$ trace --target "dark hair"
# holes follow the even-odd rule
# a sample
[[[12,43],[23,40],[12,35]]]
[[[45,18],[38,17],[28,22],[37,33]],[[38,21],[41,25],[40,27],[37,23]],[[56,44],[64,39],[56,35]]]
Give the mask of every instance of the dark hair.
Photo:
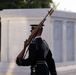
[[[29,25],[31,26],[31,33],[32,31],[32,30],[36,28],[38,25],[39,24],[33,24]],[[44,24],[43,24],[41,28],[38,30],[42,32]]]
[[[42,26],[39,30],[41,33],[43,31],[43,27]]]
[[[39,30],[39,32],[42,32],[43,31],[43,27],[42,26]],[[32,32],[32,30],[36,29],[34,28],[33,27],[30,31]]]

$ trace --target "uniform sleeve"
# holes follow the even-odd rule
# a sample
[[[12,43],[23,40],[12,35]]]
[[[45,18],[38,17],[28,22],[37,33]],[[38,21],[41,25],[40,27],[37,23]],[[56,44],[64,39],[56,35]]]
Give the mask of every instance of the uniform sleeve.
[[[27,59],[23,59],[17,58],[16,60],[16,64],[19,66],[27,66],[34,65],[36,60],[36,46],[33,42],[31,45],[30,43],[29,50],[29,57]]]
[[[46,62],[48,66],[49,70],[51,74],[52,75],[57,75],[55,64],[53,57],[52,59],[52,54],[50,50],[49,51],[46,57]]]

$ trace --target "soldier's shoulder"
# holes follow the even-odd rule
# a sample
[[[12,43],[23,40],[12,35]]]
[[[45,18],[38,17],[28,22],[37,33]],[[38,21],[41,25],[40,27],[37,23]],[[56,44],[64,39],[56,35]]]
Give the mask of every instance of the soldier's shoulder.
[[[36,41],[32,41],[31,44],[36,44]]]

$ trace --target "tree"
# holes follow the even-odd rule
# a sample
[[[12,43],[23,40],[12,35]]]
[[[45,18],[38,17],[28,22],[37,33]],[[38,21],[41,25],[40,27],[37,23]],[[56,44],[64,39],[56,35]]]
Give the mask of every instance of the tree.
[[[52,0],[26,0],[26,8],[49,8],[50,7],[50,3],[54,3],[53,2]]]
[[[9,9],[22,8],[50,8],[50,3],[54,3],[53,2],[52,0],[0,0],[0,9]]]
[[[25,7],[25,3],[24,0],[1,0],[0,3],[0,9],[10,9],[21,8]]]

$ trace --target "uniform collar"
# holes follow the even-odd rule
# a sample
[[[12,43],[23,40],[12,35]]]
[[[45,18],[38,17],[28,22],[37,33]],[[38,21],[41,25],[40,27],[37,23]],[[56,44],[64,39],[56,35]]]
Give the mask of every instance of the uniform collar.
[[[41,36],[37,36],[33,39],[31,40],[34,41],[36,40],[34,39],[41,38]]]
[[[33,39],[41,38],[41,36],[37,36]]]

